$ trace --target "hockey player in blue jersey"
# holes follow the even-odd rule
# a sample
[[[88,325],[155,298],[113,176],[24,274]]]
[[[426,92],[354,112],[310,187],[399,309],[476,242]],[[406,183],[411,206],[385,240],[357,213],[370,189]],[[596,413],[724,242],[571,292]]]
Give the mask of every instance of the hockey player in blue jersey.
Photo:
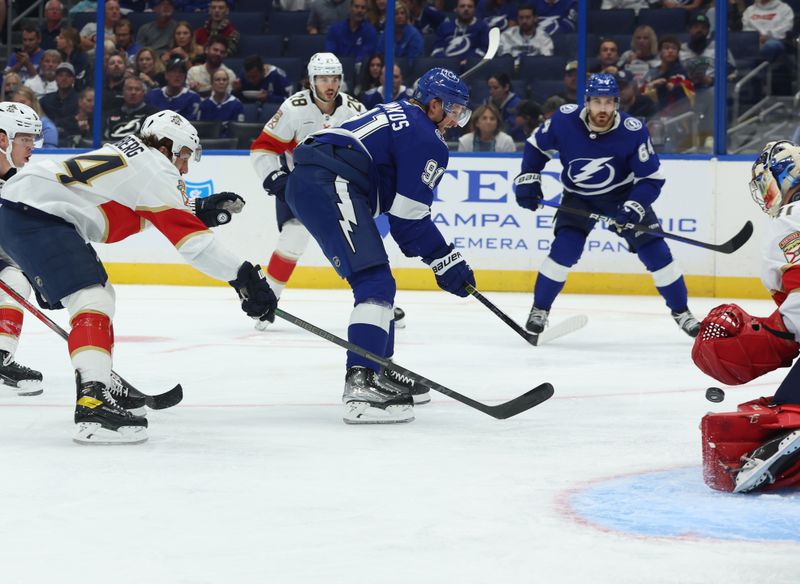
[[[515,178],[517,202],[521,207],[535,211],[543,198],[540,173],[553,154],[558,152],[563,166],[561,177],[563,189],[562,207],[570,207],[614,217],[617,226],[635,222],[658,228],[658,219],[651,206],[658,196],[665,181],[647,130],[639,120],[619,111],[619,91],[614,77],[609,73],[592,74],[587,83],[584,107],[573,104],[564,105],[552,117],[533,132],[526,143],[520,175]],[[530,331],[539,334],[545,327],[552,304],[564,286],[569,270],[581,257],[586,239],[597,221],[556,211],[554,230],[555,236],[548,256],[541,265],[534,289],[534,302],[525,327]],[[657,289],[665,300],[676,322],[684,332],[693,337],[698,334],[699,324],[687,307],[688,294],[683,276],[663,238],[619,227],[615,229],[651,273]]]
[[[447,167],[449,153],[441,134],[448,128],[465,125],[470,117],[468,88],[455,73],[438,67],[423,74],[411,99],[383,104],[338,126],[311,134],[294,151],[294,168],[286,183],[285,200],[319,245],[335,269],[352,287],[355,300],[348,330],[349,341],[378,355],[391,358],[393,351],[393,306],[396,287],[383,243],[373,218],[387,213],[391,234],[406,256],[419,257],[432,268],[439,287],[460,297],[468,296],[464,286],[475,283],[473,272],[453,245],[447,243],[430,217],[433,191]],[[356,424],[406,422],[414,419],[412,398],[406,381],[349,351],[343,398],[345,405],[344,422]],[[264,181],[265,190],[278,194],[287,179],[283,171],[275,170]]]

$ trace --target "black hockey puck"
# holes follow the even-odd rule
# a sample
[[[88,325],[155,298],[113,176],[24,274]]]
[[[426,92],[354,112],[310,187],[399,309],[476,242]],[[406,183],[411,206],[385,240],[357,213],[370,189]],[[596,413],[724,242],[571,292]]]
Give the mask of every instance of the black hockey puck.
[[[718,403],[722,402],[725,398],[725,393],[721,388],[715,387],[709,387],[706,391],[705,396],[707,400],[714,403]]]

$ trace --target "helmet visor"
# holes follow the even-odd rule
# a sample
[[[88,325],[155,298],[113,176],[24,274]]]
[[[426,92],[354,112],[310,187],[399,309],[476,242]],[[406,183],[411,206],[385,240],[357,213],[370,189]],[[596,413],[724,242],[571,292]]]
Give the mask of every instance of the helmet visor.
[[[471,109],[465,105],[456,103],[446,103],[443,108],[446,114],[456,121],[459,127],[464,127],[470,120],[472,113]]]
[[[202,155],[202,147],[199,143],[193,152],[189,147],[183,146],[180,152],[176,154],[177,158],[184,160],[188,160],[192,159],[196,162],[200,162]]]

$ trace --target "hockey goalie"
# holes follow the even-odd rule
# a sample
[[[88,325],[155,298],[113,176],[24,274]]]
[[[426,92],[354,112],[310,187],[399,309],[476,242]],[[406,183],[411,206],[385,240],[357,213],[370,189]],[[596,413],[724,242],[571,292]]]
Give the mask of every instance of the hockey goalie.
[[[779,307],[768,317],[752,316],[735,304],[722,305],[713,309],[703,321],[692,351],[693,362],[705,373],[726,384],[735,385],[746,383],[780,367],[792,367],[774,395],[740,404],[736,412],[707,414],[701,422],[704,480],[708,486],[717,490],[739,493],[800,487],[800,359],[791,366],[800,351],[800,198],[800,146],[787,141],[769,142],[753,165],[750,186],[752,197],[771,218],[763,245],[762,281]]]

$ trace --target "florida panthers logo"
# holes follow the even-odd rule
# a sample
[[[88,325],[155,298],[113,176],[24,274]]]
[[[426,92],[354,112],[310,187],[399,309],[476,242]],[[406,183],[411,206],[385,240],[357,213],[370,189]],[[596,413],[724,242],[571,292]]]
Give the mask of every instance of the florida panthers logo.
[[[567,171],[567,175],[577,188],[589,190],[597,190],[602,189],[613,183],[615,176],[615,171],[613,167],[609,162],[614,158],[611,157],[605,157],[601,158],[579,158],[571,161]]]

